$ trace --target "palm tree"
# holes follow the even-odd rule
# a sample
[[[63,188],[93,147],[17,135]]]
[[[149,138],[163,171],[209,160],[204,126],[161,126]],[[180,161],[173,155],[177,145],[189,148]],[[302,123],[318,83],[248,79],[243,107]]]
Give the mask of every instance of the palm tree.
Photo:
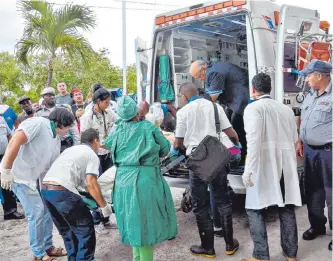
[[[22,38],[18,42],[16,46],[17,57],[23,64],[28,65],[28,56],[35,53],[43,52],[48,55],[48,74],[46,86],[50,86],[53,74],[53,62],[59,52],[68,53],[71,58],[76,57],[81,57],[86,65],[89,61],[89,58],[92,51],[92,47],[86,38],[82,36],[81,31],[88,31],[96,26],[96,20],[94,12],[89,8],[85,6],[66,4],[65,6],[55,9],[52,4],[42,1],[28,0],[19,0],[18,4],[18,8],[22,15],[25,21],[25,26]]]

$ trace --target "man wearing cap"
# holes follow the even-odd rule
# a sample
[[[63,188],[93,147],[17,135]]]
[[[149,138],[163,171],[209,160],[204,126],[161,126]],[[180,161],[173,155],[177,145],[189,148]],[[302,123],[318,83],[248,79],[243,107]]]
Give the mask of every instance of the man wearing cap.
[[[47,87],[43,89],[41,93],[41,97],[43,98],[44,106],[36,111],[35,115],[33,116],[44,117],[48,118],[48,117],[53,109],[54,109],[56,104],[55,101],[55,92],[54,88],[50,87]]]
[[[18,120],[20,124],[21,123],[25,120],[34,116],[35,110],[33,109],[31,101],[29,97],[27,96],[23,96],[19,98],[18,103],[20,104],[22,111],[18,116]]]
[[[332,84],[331,77],[332,65],[326,62],[317,60],[312,60],[308,67],[299,73],[306,76],[306,81],[311,89],[303,102],[300,123],[300,134],[297,146],[297,155],[304,159],[304,169],[306,182],[307,200],[308,216],[311,227],[303,235],[303,240],[313,240],[319,235],[327,234],[325,225],[328,219],[324,216],[325,200],[328,208],[328,216],[330,229],[332,230]],[[329,245],[329,250],[332,250],[332,240]]]
[[[71,109],[70,105],[64,104],[60,104],[56,105],[55,100],[55,92],[54,88],[50,87],[44,88],[41,94],[41,95],[44,100],[44,106],[38,110],[36,112],[34,116],[40,117],[49,118],[50,113],[56,108],[61,107],[71,110]],[[77,127],[75,123],[71,128],[68,134],[61,137],[62,141],[62,144],[64,144],[64,141],[68,139],[69,136],[73,141],[73,145],[77,145],[80,144],[80,135]]]
[[[197,60],[191,64],[190,73],[193,77],[205,81],[205,92],[211,96],[213,102],[217,101],[228,108],[225,111],[227,116],[238,135],[242,146],[242,156],[239,165],[244,165],[246,153],[246,141],[244,127],[243,116],[244,110],[248,103],[249,97],[249,92],[248,75],[246,71],[240,67],[229,62],[224,61],[212,62],[206,62],[201,60]]]
[[[71,97],[70,93],[67,92],[67,87],[65,83],[65,82],[62,81],[57,84],[57,89],[59,92],[55,99],[56,103],[57,104],[61,104],[59,105],[65,104],[72,105],[73,103],[72,97]]]

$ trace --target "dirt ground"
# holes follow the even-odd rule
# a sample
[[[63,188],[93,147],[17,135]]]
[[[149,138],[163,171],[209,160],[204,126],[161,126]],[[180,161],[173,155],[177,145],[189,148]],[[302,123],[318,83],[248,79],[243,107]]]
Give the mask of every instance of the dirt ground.
[[[192,256],[189,252],[189,248],[191,244],[196,244],[200,242],[193,213],[186,214],[180,211],[177,212],[179,233],[176,239],[161,244],[156,246],[155,257],[154,261],[199,261],[208,259]],[[0,261],[24,261],[31,260],[32,254],[29,248],[29,241],[27,227],[27,220],[17,221],[4,221],[2,209],[0,206]],[[302,240],[302,234],[308,227],[307,213],[306,206],[297,209],[297,213],[299,236],[299,242],[298,261],[332,261],[332,254],[327,248],[329,242],[333,234],[328,230],[327,235],[318,237],[315,241],[306,241]],[[224,252],[225,246],[224,240],[220,238],[215,239],[215,247],[217,254],[216,261],[228,260],[231,261],[238,261],[244,257],[250,257],[252,252],[252,243],[247,225],[247,219],[245,213],[238,205],[242,205],[242,198],[235,197],[234,230],[234,234],[240,243],[240,250],[233,256],[226,256]],[[119,242],[119,234],[117,230],[111,230],[108,235],[97,235],[97,242],[96,257],[103,261],[132,261],[131,247],[123,245]],[[282,255],[280,244],[280,235],[279,222],[276,218],[275,214],[271,213],[268,218],[268,232],[271,260],[274,261],[282,261],[286,260]],[[172,188],[176,209],[179,209],[180,200],[183,190],[182,188]],[[54,228],[54,240],[56,246],[63,246],[63,241]],[[65,261],[67,258],[61,258],[60,261]]]

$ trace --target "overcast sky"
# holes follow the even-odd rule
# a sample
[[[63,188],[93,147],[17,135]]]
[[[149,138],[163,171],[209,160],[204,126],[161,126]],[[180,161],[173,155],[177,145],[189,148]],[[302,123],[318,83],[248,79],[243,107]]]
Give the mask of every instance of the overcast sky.
[[[85,34],[95,50],[105,47],[109,49],[111,53],[110,57],[113,64],[121,66],[122,62],[122,40],[121,35],[122,31],[121,14],[121,0],[71,0],[76,4],[85,4],[89,6],[110,7],[114,7],[119,9],[99,8],[94,8],[97,18],[98,25],[93,31]],[[154,15],[182,7],[192,5],[203,1],[196,0],[128,0],[127,8],[144,9],[152,9],[150,10],[127,10],[127,63],[131,64],[135,62],[134,40],[138,36],[146,40],[150,40],[153,28]],[[13,53],[15,44],[22,34],[23,28],[23,22],[19,14],[16,10],[16,0],[0,0],[0,51],[8,51]],[[332,5],[331,0],[275,0],[279,4],[287,3],[293,5],[299,5],[309,8],[318,9],[321,15],[321,19],[330,21],[330,23],[333,27]],[[68,0],[50,0],[50,2],[64,4]],[[140,4],[128,3],[130,2],[143,2]]]

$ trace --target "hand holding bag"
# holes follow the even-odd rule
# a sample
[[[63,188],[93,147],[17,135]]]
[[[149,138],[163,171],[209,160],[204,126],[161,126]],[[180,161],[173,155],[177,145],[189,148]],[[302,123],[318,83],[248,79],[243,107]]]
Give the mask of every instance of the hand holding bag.
[[[198,146],[190,156],[185,165],[196,175],[203,181],[207,183],[211,183],[214,178],[220,173],[223,172],[227,173],[225,169],[231,158],[231,153],[226,146],[221,143],[220,138],[220,134],[221,130],[220,127],[220,123],[217,106],[213,103],[214,108],[215,120],[215,125],[216,129],[217,137],[215,137],[208,135],[202,140]]]

